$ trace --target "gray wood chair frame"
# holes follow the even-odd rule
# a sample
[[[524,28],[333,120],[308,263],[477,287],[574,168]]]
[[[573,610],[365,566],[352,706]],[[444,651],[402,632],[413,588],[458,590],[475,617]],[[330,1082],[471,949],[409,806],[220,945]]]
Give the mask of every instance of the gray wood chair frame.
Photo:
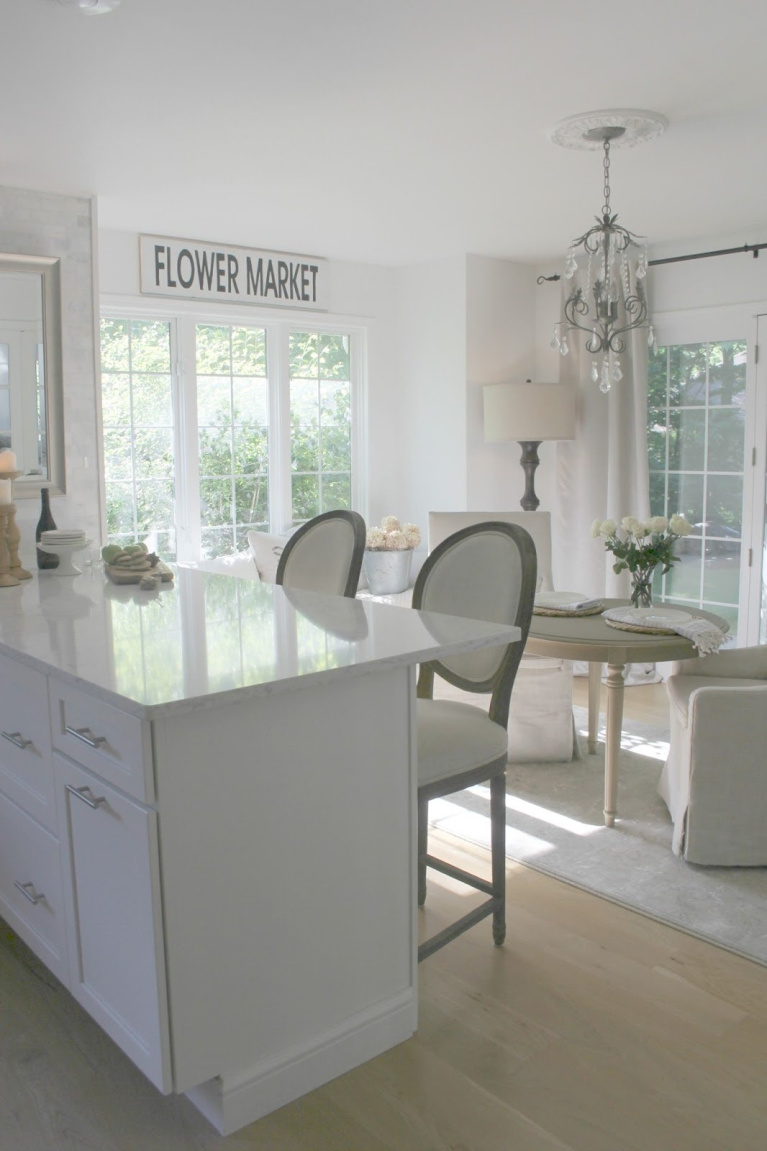
[[[275,582],[280,585],[284,584],[289,574],[288,570],[291,554],[306,541],[306,537],[326,523],[337,521],[346,521],[353,529],[353,547],[343,593],[345,597],[354,598],[357,592],[363,559],[366,540],[366,525],[362,516],[356,512],[343,509],[338,509],[323,513],[309,520],[293,533],[286,543],[279,560]]]
[[[418,905],[423,906],[426,896],[426,871],[429,867],[487,894],[488,900],[421,944],[418,950],[419,962],[489,915],[493,916],[493,939],[497,946],[505,940],[505,831],[506,827],[505,778],[507,759],[505,755],[495,760],[418,788]],[[488,521],[456,532],[436,547],[426,560],[416,581],[413,594],[413,608],[429,610],[428,583],[431,572],[457,544],[483,533],[498,532],[511,538],[517,546],[521,562],[521,576],[515,619],[504,621],[520,627],[522,633],[521,640],[508,645],[503,657],[492,676],[483,681],[468,679],[438,661],[421,664],[416,695],[421,699],[432,699],[435,674],[464,691],[491,695],[488,718],[506,730],[512,689],[529,631],[535,593],[537,564],[535,546],[529,534],[521,527],[496,521]],[[432,800],[489,780],[491,786],[491,883],[428,853],[428,803]],[[479,602],[473,618],[489,619]]]

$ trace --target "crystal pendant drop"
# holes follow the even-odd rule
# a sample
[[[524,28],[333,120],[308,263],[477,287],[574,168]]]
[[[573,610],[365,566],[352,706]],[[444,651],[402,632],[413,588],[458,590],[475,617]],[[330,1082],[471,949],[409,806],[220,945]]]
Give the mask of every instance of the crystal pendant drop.
[[[560,344],[560,340],[556,328],[555,328],[550,342],[550,346],[554,349],[558,349]]]
[[[591,379],[593,383],[597,383],[599,379],[599,371],[598,366],[596,361],[592,361],[591,370]]]
[[[609,373],[609,367],[608,360],[604,359],[602,365],[601,378],[599,388],[603,393],[607,393],[611,387],[611,383]]]
[[[560,344],[559,351],[562,356],[567,356],[569,349],[566,338],[563,337]]]
[[[571,279],[577,270],[577,263],[572,248],[571,248],[568,253],[565,265],[564,274],[566,279]]]
[[[637,279],[643,279],[647,273],[647,254],[646,249],[643,248],[637,258],[635,274]]]
[[[612,382],[618,382],[623,378],[623,373],[618,363],[614,362],[610,369],[610,378]]]

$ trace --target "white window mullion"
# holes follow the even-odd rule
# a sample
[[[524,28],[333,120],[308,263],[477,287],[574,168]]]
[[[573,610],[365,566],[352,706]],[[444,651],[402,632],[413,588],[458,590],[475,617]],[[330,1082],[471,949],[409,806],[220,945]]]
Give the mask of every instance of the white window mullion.
[[[179,561],[193,561],[199,558],[201,540],[199,494],[199,461],[196,392],[196,348],[194,319],[182,317],[173,322],[171,328],[171,347],[174,390],[176,441],[175,445],[176,469],[177,546]]]
[[[289,331],[286,324],[270,326],[267,330],[267,366],[269,382],[270,422],[269,451],[270,482],[269,487],[269,507],[270,523],[273,531],[284,532],[292,523],[291,446],[290,423],[290,386]]]

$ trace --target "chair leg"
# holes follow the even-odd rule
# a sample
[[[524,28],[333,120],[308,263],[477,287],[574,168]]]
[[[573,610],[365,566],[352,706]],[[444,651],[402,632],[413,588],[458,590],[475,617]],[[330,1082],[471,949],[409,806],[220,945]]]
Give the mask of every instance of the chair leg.
[[[417,852],[418,856],[417,865],[417,900],[419,908],[424,905],[426,897],[426,876],[427,866],[426,862],[428,846],[428,801],[419,799],[418,804],[417,831]]]
[[[506,934],[505,908],[506,868],[505,846],[506,838],[506,784],[505,773],[493,777],[490,782],[491,798],[491,859],[493,896],[496,901],[496,908],[493,913],[493,937],[495,945],[500,945],[504,942]]]

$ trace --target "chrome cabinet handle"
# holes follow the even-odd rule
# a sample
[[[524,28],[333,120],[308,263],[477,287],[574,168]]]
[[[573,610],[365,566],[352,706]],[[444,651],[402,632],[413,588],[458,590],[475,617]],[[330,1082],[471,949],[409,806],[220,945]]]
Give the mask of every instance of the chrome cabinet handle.
[[[68,725],[65,728],[65,733],[74,737],[94,749],[98,749],[101,744],[106,742],[106,736],[94,736],[90,729],[86,727],[76,729]]]
[[[2,731],[0,734],[7,740],[13,744],[19,749],[24,750],[27,746],[31,745],[33,741],[23,737],[20,732],[10,732]]]
[[[33,882],[22,883],[15,880],[14,885],[31,904],[35,905],[45,899],[44,893],[36,893]]]
[[[93,795],[89,786],[85,786],[77,788],[72,785],[66,784],[64,789],[81,800],[90,807],[94,809],[98,808],[98,806],[107,802],[106,797],[97,797]]]

